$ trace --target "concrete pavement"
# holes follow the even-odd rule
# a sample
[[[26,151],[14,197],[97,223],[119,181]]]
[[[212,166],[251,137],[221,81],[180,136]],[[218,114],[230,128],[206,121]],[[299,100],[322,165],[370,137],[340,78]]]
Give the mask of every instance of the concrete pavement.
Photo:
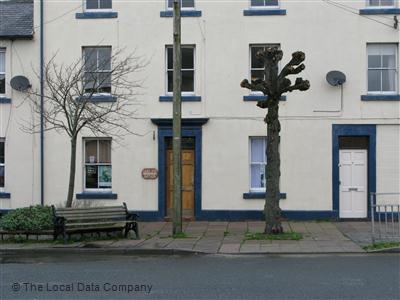
[[[211,254],[215,254],[288,253],[357,253],[364,252],[362,245],[370,244],[369,223],[365,222],[321,222],[309,221],[305,222],[295,221],[282,222],[285,232],[294,232],[301,233],[303,237],[301,240],[246,240],[245,233],[263,232],[264,223],[260,221],[226,222],[205,222],[193,221],[183,223],[183,229],[186,234],[185,238],[171,238],[172,226],[171,222],[140,222],[141,239],[136,240],[131,237],[127,239],[117,238],[104,240],[86,241],[65,244],[41,241],[37,243],[33,241],[26,243],[8,243],[4,242],[0,244],[1,249],[5,251],[36,249],[81,249],[92,248],[108,250],[115,250],[120,249],[144,253],[153,251],[171,253],[175,251],[184,251]]]

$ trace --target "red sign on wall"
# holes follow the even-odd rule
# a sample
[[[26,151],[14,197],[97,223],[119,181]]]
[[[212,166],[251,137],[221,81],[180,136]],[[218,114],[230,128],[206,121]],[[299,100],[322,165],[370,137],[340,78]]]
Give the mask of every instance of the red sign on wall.
[[[155,168],[146,168],[142,170],[142,175],[143,179],[152,180],[157,179],[158,177],[158,170]]]

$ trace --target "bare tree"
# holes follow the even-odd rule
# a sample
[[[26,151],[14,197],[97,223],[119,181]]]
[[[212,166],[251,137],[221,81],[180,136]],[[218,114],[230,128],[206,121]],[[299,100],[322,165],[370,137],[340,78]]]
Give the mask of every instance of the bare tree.
[[[267,159],[267,163],[265,171],[266,177],[266,199],[264,208],[264,212],[266,224],[264,233],[269,234],[275,234],[282,233],[283,229],[281,223],[281,210],[279,205],[280,195],[280,161],[279,144],[280,138],[279,133],[281,129],[279,118],[279,100],[284,93],[296,90],[304,91],[309,89],[310,85],[309,81],[301,78],[296,78],[295,82],[292,86],[291,80],[286,76],[298,74],[305,69],[305,65],[302,63],[305,59],[305,54],[299,51],[292,54],[292,59],[288,62],[279,74],[278,63],[282,60],[283,52],[276,47],[268,47],[257,53],[256,57],[264,62],[264,73],[265,79],[260,79],[252,80],[250,84],[246,78],[241,83],[241,87],[249,89],[253,91],[260,91],[267,96],[267,101],[258,101],[257,106],[264,109],[267,107],[268,111],[264,120],[267,125],[267,146],[266,151]]]
[[[91,47],[93,48],[84,48],[84,55],[70,64],[57,64],[55,55],[44,65],[44,79],[45,87],[43,95],[44,100],[43,115],[46,131],[54,130],[68,135],[70,139],[70,167],[68,191],[66,206],[71,208],[75,183],[77,140],[79,133],[84,129],[89,130],[95,136],[111,136],[120,141],[125,134],[136,134],[129,129],[129,120],[134,118],[136,110],[133,106],[137,104],[135,98],[141,86],[141,82],[137,80],[132,80],[132,76],[137,72],[143,69],[146,64],[142,58],[131,54],[123,57],[123,50],[117,50],[111,55],[111,48]],[[41,112],[40,93],[31,89],[28,97],[36,115],[40,116]],[[27,129],[31,132],[38,132],[38,128],[35,126]]]

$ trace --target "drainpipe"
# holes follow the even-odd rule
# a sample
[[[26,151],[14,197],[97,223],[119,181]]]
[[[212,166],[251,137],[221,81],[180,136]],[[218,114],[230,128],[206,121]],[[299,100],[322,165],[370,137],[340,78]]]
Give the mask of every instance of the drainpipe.
[[[44,9],[44,0],[40,0],[40,199],[42,207],[44,204],[44,95],[43,97],[44,91],[44,15],[43,17]]]

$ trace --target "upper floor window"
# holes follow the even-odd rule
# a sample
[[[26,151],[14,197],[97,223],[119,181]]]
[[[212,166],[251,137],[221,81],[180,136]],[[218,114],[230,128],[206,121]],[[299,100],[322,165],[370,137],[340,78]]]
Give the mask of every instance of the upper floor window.
[[[396,5],[396,0],[367,0],[367,6],[372,7],[395,7]]]
[[[367,44],[368,64],[368,93],[395,93],[397,90],[398,73],[397,66],[397,44]]]
[[[182,79],[182,93],[186,93],[193,94],[195,91],[195,47],[191,46],[183,45],[181,50],[182,56],[182,73],[181,71]],[[173,93],[173,50],[172,46],[167,46],[166,49],[167,55],[166,53],[167,59],[167,93]]]
[[[111,47],[83,47],[84,67],[84,87],[85,93],[104,93],[111,94]]]
[[[112,8],[112,0],[86,0],[85,7],[86,10],[111,10]]]
[[[279,0],[250,0],[250,7],[259,8],[275,8],[279,6]]]
[[[266,143],[267,145],[266,137],[250,137],[250,191],[265,191],[266,181],[265,173],[265,169],[267,161],[266,154]]]
[[[0,190],[1,192],[4,188],[5,184],[5,142],[4,138],[0,138]]]
[[[276,47],[280,48],[280,44],[258,44],[256,45],[250,45],[250,76],[251,80],[261,79],[263,80],[265,79],[264,68],[264,62],[256,57],[258,52],[270,47]]]
[[[84,155],[85,159],[84,172],[85,189],[88,190],[94,189],[99,190],[110,190],[112,186],[112,176],[111,153],[111,139],[84,139]]]
[[[181,4],[181,10],[188,9],[194,9],[195,5],[194,0],[180,0]],[[167,0],[167,9],[173,9],[173,0]]]
[[[5,49],[1,49],[0,47],[0,95],[4,95],[5,93],[5,82],[6,78],[5,69]]]

